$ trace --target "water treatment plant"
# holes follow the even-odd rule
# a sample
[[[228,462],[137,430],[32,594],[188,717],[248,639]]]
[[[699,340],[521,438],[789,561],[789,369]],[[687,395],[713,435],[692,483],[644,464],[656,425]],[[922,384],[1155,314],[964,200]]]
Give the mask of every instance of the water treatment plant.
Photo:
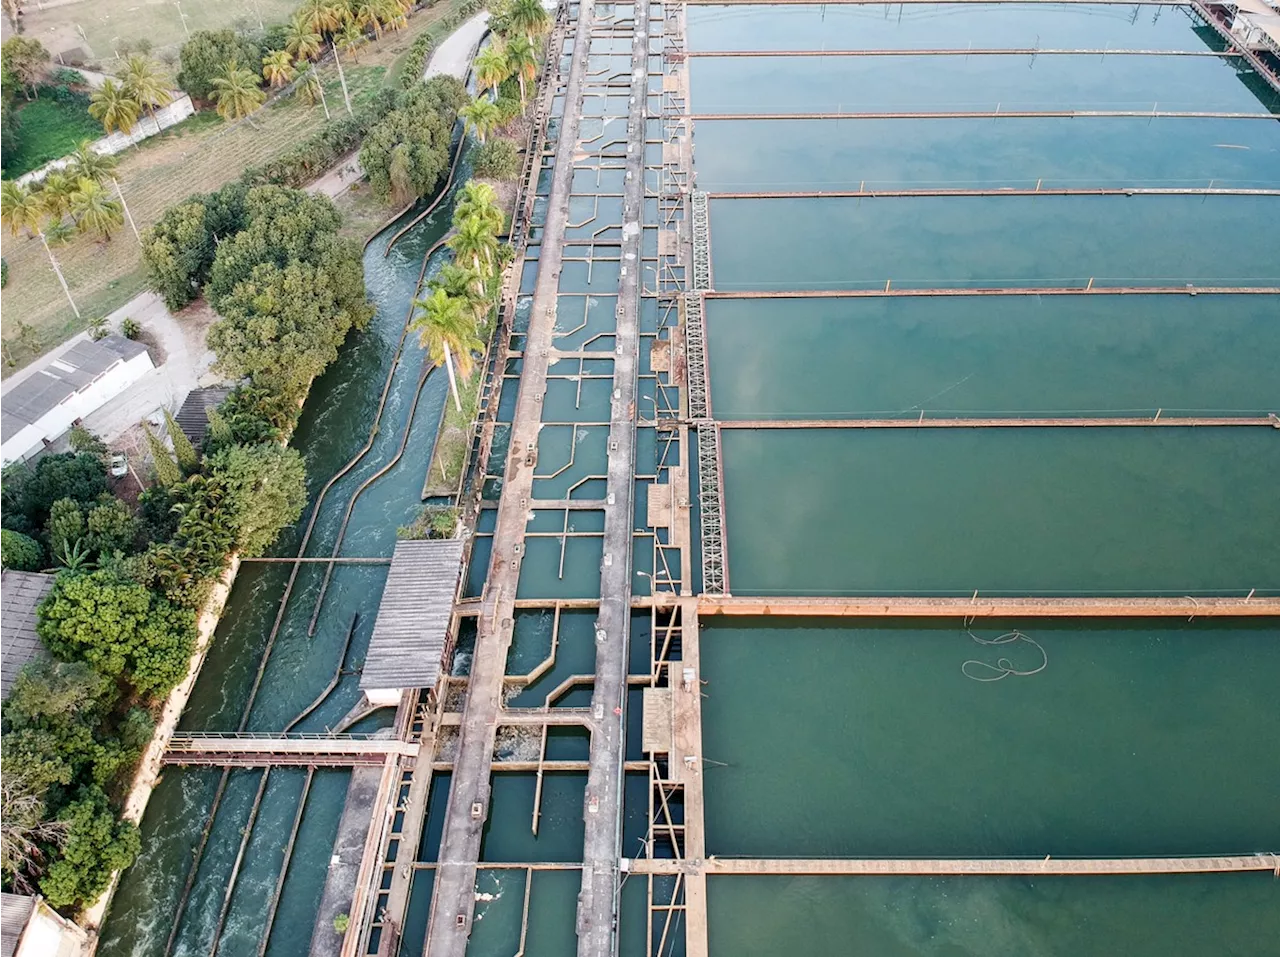
[[[434,270],[469,146],[438,209],[391,225],[366,247],[366,279],[378,313],[314,387],[295,439],[312,478],[310,510],[265,561],[244,564],[143,825],[143,856],[124,877],[101,941],[103,956],[743,957],[784,952],[894,957],[1274,955],[1280,935],[1280,496],[1280,255],[1280,15],[1264,2],[774,3],[577,0],[559,7],[511,239],[516,248],[460,504],[465,534],[445,542],[396,542],[418,510],[448,387],[406,329],[415,293]]]

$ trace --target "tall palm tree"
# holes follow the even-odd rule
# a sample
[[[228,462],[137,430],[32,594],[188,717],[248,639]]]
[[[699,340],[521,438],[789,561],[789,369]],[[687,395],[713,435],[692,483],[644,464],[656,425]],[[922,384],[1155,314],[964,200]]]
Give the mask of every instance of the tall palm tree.
[[[346,5],[340,0],[304,0],[295,15],[298,23],[304,25],[313,33],[322,35],[338,30],[349,16]]]
[[[328,108],[323,85],[315,68],[308,66],[304,72],[302,82],[297,91],[305,97],[312,106],[318,101],[322,106],[327,120],[332,119]]]
[[[115,129],[127,134],[136,123],[141,111],[141,104],[127,92],[125,86],[114,79],[110,78],[104,80],[102,86],[93,93],[88,111],[93,117],[101,122],[106,133],[110,135]]]
[[[477,324],[481,324],[492,304],[488,296],[483,293],[482,278],[475,271],[455,262],[445,263],[438,275],[429,282],[430,289],[443,289],[449,296],[461,300],[471,312]]]
[[[111,231],[124,223],[123,212],[119,201],[111,199],[109,193],[97,182],[87,178],[79,181],[76,193],[72,196],[71,211],[79,229],[83,232],[89,231],[99,233],[108,243],[111,238]]]
[[[31,189],[14,181],[6,180],[0,187],[0,219],[15,237],[24,227],[32,237],[38,233],[45,214],[45,203],[40,191]]]
[[[134,54],[128,58],[121,76],[126,94],[148,111],[154,121],[156,108],[165,106],[172,102],[173,97],[166,79],[154,62],[142,55]]]
[[[323,38],[321,34],[311,28],[310,24],[301,16],[296,16],[290,23],[286,37],[286,45],[285,49],[297,59],[310,61],[318,58],[323,46]]]
[[[425,300],[414,300],[414,306],[422,310],[411,322],[410,328],[419,333],[420,341],[434,364],[446,367],[457,411],[462,412],[454,366],[456,354],[457,371],[465,379],[469,379],[473,365],[472,352],[482,350],[484,345],[476,336],[474,319],[463,301],[449,296],[443,289],[437,288]]]
[[[519,82],[522,108],[526,105],[526,82],[532,80],[537,74],[537,58],[536,49],[531,40],[524,36],[518,35],[510,40],[506,49],[506,58],[509,71],[516,76]]]
[[[458,223],[457,230],[447,243],[461,261],[470,263],[474,270],[484,276],[491,274],[498,245],[497,239],[486,223],[478,218],[469,218]]]
[[[52,220],[60,220],[70,211],[72,198],[78,187],[78,179],[61,172],[50,172],[42,182],[40,191],[44,206],[44,210]]]
[[[502,231],[505,221],[504,215],[497,203],[497,195],[494,189],[487,184],[474,180],[469,180],[464,186],[455,204],[453,221],[455,226],[461,228],[463,223],[473,220],[480,222],[486,230],[495,236]]]
[[[381,39],[384,22],[390,15],[384,0],[350,0],[348,6],[352,23],[362,30],[370,27],[373,31],[376,39]]]
[[[524,34],[532,45],[533,38],[549,31],[551,24],[550,18],[540,0],[514,0],[508,15],[508,22],[512,28]]]
[[[74,181],[84,178],[88,178],[98,182],[110,177],[116,168],[118,162],[115,156],[95,151],[88,140],[83,140],[70,156],[70,160],[65,170],[68,176]]]
[[[213,97],[217,105],[216,112],[226,120],[236,120],[247,116],[260,107],[265,100],[265,95],[258,85],[258,76],[254,72],[240,68],[234,59],[228,63],[224,75],[213,79]]]
[[[474,68],[477,82],[482,90],[492,90],[492,99],[497,100],[498,90],[501,84],[511,73],[505,49],[501,43],[496,40],[478,53],[474,61]]]
[[[485,143],[488,134],[499,124],[501,117],[501,110],[492,100],[479,96],[475,101],[461,108],[458,115],[463,119],[468,129],[475,132],[481,144]]]
[[[350,54],[353,61],[358,62],[357,50],[359,46],[366,41],[366,36],[363,30],[355,21],[351,20],[345,23],[343,27],[333,36],[333,43],[340,44],[345,51]]]
[[[272,51],[262,58],[262,73],[264,78],[272,87],[277,89],[283,87],[293,80],[296,74],[292,55],[286,50]]]

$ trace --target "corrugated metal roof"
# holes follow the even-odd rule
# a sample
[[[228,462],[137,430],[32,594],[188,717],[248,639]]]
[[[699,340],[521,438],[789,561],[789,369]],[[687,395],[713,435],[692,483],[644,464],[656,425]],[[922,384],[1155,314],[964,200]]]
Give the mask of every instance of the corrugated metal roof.
[[[175,416],[175,420],[182,431],[198,449],[203,440],[209,425],[208,412],[218,406],[229,394],[231,389],[227,387],[212,387],[192,390]]]
[[[37,372],[5,394],[6,430],[18,431],[13,425],[15,420],[33,424],[63,401],[92,382],[117,363],[131,359],[145,352],[146,348],[142,343],[129,340],[119,335],[109,335],[99,340],[78,342],[56,357],[45,361]]]
[[[4,570],[0,578],[0,697],[6,698],[14,681],[24,665],[33,658],[47,654],[36,633],[37,616],[36,610],[39,603],[52,587],[55,575]]]
[[[361,689],[433,688],[439,678],[460,571],[463,544],[459,539],[402,541],[396,545],[360,681]]]
[[[0,957],[13,957],[22,934],[36,904],[36,899],[33,897],[2,892],[0,896]]]

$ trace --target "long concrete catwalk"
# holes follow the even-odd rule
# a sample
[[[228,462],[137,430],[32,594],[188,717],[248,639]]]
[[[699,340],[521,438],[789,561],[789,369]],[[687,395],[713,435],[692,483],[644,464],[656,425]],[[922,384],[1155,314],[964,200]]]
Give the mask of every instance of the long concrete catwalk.
[[[630,872],[638,874],[693,875],[858,875],[966,876],[971,875],[1034,876],[1173,874],[1273,871],[1280,877],[1280,854],[1257,854],[1242,856],[1142,858],[1114,858],[972,859],[742,859],[713,857],[701,860],[639,859],[628,862]]]
[[[1175,617],[1186,618],[1280,616],[1280,597],[1124,597],[954,597],[752,597],[703,595],[699,601],[699,615],[861,617],[943,617],[962,618],[1049,617]]]

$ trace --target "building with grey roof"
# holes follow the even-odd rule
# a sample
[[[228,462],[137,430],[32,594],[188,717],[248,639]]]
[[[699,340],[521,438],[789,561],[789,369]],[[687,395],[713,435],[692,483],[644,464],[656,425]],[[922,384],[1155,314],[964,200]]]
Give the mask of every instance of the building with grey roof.
[[[0,407],[0,465],[31,458],[68,430],[75,422],[98,409],[144,376],[154,366],[145,346],[117,335],[109,335],[97,341],[86,338],[77,340],[68,348],[45,357],[33,371],[5,392]]]
[[[372,705],[391,705],[398,702],[403,691],[409,689],[435,689],[448,647],[453,605],[461,570],[463,543],[457,539],[400,541],[396,545],[361,677],[360,687]]]
[[[88,951],[87,935],[81,928],[57,914],[40,897],[3,893],[0,897],[0,957],[78,957]]]
[[[205,387],[191,391],[174,418],[178,426],[197,450],[201,447],[209,426],[209,412],[216,408],[231,392],[230,387]]]
[[[37,634],[37,606],[53,586],[55,575],[4,570],[0,578],[0,699],[6,699],[19,672],[28,661],[47,654]]]

